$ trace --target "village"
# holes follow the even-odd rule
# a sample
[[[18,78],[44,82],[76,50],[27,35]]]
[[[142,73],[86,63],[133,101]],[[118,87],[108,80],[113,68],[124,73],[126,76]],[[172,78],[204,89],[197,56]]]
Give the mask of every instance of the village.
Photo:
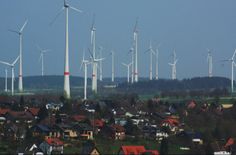
[[[150,154],[154,155],[165,154],[234,154],[236,150],[234,139],[236,135],[235,131],[236,127],[236,108],[231,104],[226,104],[208,103],[191,100],[186,100],[186,102],[177,104],[164,101],[157,97],[144,101],[140,100],[137,95],[131,94],[123,96],[116,95],[108,99],[92,100],[67,100],[63,97],[51,96],[25,96],[17,97],[1,96],[0,100],[1,104],[0,113],[0,154],[7,154],[89,154],[93,155],[108,154],[122,154],[126,155],[131,154]]]

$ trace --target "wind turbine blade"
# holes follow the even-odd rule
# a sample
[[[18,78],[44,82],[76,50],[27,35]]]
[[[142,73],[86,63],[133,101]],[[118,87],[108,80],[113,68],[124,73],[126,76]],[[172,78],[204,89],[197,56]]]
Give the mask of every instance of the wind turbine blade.
[[[92,59],[94,60],[93,54],[91,52],[89,48],[88,49],[89,53]]]
[[[69,7],[69,8],[77,12],[82,13],[82,11],[74,7],[70,6]]]
[[[232,57],[232,61],[234,59],[236,52],[236,48]]]
[[[11,66],[11,64],[3,61],[0,61],[0,63],[4,64],[5,65]]]
[[[138,18],[137,16],[136,21],[134,28],[134,32],[137,32]]]
[[[123,63],[122,64],[122,65],[127,66],[127,64]]]
[[[56,20],[60,15],[65,8],[66,7],[62,7],[61,9],[54,18],[51,22],[50,25],[51,26]]]
[[[19,32],[14,30],[8,29],[8,31],[19,34]]]
[[[46,53],[52,51],[51,49],[46,49],[41,51],[44,53]]]
[[[20,56],[18,56],[12,64],[14,66],[17,62],[19,60]]]
[[[41,52],[42,50],[38,44],[36,44],[37,49]]]
[[[175,64],[169,63],[168,64],[172,66]]]
[[[40,62],[41,58],[42,60],[43,55],[41,52],[38,62],[39,61]]]
[[[21,34],[27,24],[28,22],[28,21],[27,19],[22,27],[21,27],[20,32]]]
[[[95,21],[95,14],[93,14],[93,17],[91,29],[95,28],[94,27]]]

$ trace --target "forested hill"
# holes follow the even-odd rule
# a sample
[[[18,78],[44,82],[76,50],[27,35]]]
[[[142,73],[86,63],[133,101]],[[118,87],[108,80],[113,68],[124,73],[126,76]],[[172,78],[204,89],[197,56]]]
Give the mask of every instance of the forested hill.
[[[126,91],[124,90],[126,90],[138,92],[143,91],[147,92],[166,91],[170,91],[189,90],[208,90],[216,88],[226,88],[230,87],[230,79],[222,77],[210,77],[212,78],[206,77],[195,77],[197,78],[178,80],[173,80],[163,79],[148,81],[141,81],[132,85],[129,85],[126,83],[119,84],[118,89]]]
[[[63,76],[55,75],[52,75],[48,76],[34,76],[24,77],[23,80],[24,88],[29,89],[48,89],[63,88],[64,82],[64,78]],[[80,77],[71,76],[70,78],[70,82],[73,87],[83,86],[84,78]],[[5,80],[4,78],[0,78],[0,89],[4,89],[5,84]],[[8,78],[8,87],[10,90],[11,84],[11,78]],[[15,81],[15,88],[17,88],[18,84],[18,78],[16,78]],[[92,83],[91,82],[90,78],[89,80],[88,78],[88,84]]]

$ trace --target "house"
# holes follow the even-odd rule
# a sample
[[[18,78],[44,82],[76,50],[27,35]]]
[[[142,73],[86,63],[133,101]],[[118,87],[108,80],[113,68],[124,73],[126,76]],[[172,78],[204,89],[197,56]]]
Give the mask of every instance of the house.
[[[40,124],[38,124],[33,126],[29,129],[31,130],[33,136],[39,136],[43,135],[44,136],[48,136],[50,131],[50,128],[46,125]]]
[[[154,155],[159,155],[159,152],[156,150],[146,150],[144,146],[121,146],[121,147],[118,153],[120,155],[132,155],[130,154],[135,155],[147,154]]]
[[[116,124],[112,125],[111,126],[111,127],[113,131],[113,135],[116,140],[121,140],[125,139],[125,131],[124,127]]]
[[[210,144],[210,145],[213,150],[214,155],[231,155],[231,153],[227,151],[226,150],[225,148],[220,145],[218,141],[216,141]]]
[[[71,119],[76,122],[81,122],[87,119],[88,118],[84,115],[75,115],[71,116]]]
[[[46,105],[46,109],[49,109],[53,111],[56,111],[61,110],[59,109],[63,107],[63,103],[59,102],[61,103],[57,103],[51,102],[47,104]]]
[[[58,138],[64,137],[64,133],[63,129],[62,129],[58,126],[57,125],[53,125],[50,129],[49,133],[49,137]]]
[[[22,126],[15,124],[11,123],[7,123],[4,127],[4,136],[6,139],[19,140],[24,140],[24,139],[26,135],[26,129]]]
[[[172,117],[168,117],[161,122],[161,126],[164,126],[169,128],[171,132],[172,132],[176,133],[179,125],[179,123],[178,119]]]
[[[25,111],[8,111],[5,115],[7,120],[9,120],[15,123],[21,124],[24,123],[28,124],[30,126],[32,123],[34,119],[33,115],[29,112]]]
[[[82,123],[80,123],[78,124],[73,127],[75,131],[76,129],[78,136],[82,137],[81,138],[89,140],[89,139],[93,139],[93,130],[92,126],[88,125],[90,124]]]
[[[39,146],[39,147],[42,151],[44,154],[48,154],[49,155],[58,153],[63,154],[63,148],[64,150],[63,146],[64,144],[60,139],[56,138],[46,138]]]
[[[94,128],[95,128],[97,133],[100,132],[103,127],[105,123],[103,120],[99,119],[94,119],[96,120],[91,120],[91,124],[93,127]]]
[[[33,108],[28,108],[27,111],[31,113],[34,117],[36,120],[38,117],[37,118],[38,114],[38,113],[40,109],[41,108],[37,108],[31,107]]]
[[[69,139],[73,139],[78,137],[77,131],[70,125],[68,124],[63,124],[65,123],[57,125],[59,127],[63,133],[63,137]]]
[[[193,100],[191,101],[187,104],[187,108],[190,109],[194,109],[196,106],[196,102]]]

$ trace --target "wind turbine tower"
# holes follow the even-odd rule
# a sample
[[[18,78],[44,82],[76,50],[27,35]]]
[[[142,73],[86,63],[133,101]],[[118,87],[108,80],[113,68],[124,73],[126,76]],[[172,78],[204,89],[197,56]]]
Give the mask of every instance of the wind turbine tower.
[[[22,45],[23,47],[22,43],[23,37],[22,38],[23,34],[23,31],[28,21],[26,20],[25,22],[19,31],[13,30],[8,30],[15,33],[19,35],[20,46],[19,57],[20,57],[19,60],[20,58],[19,63],[19,81],[18,85],[19,84],[18,86],[19,92],[23,92],[23,75],[22,60],[23,62],[22,57]]]
[[[65,98],[70,99],[70,80],[69,75],[70,77],[69,68],[69,34],[68,30],[69,28],[68,19],[69,21],[68,16],[68,14],[69,8],[77,12],[80,12],[81,14],[82,11],[69,5],[70,4],[67,4],[66,0],[64,0],[64,5],[61,10],[56,16],[54,20],[61,14],[61,12],[65,10],[65,21],[66,19],[65,26],[65,55],[64,72],[64,94]]]
[[[150,63],[149,76],[149,80],[152,80],[153,78],[153,60],[152,62],[153,58],[153,54],[155,54],[153,50],[151,40],[150,42],[149,49],[145,52],[150,52]]]
[[[156,72],[155,79],[158,80],[159,78],[159,50],[160,44],[159,44],[156,49],[155,56],[156,54]]]
[[[236,49],[235,50],[231,58],[226,60],[222,60],[224,61],[228,61],[231,62],[231,91],[233,94],[234,90],[234,67],[236,67],[236,64],[234,60],[235,59]]]
[[[176,72],[177,74],[176,69],[176,64],[178,61],[178,59],[176,59],[176,53],[174,49],[173,56],[173,63],[169,63],[169,64],[172,68],[172,77],[171,75],[172,79],[172,80],[176,80]]]
[[[135,56],[135,64],[134,68],[135,66],[134,77],[134,81],[137,82],[138,82],[138,48],[137,50],[138,46],[138,32],[137,27],[138,23],[138,19],[137,18],[135,25],[133,35],[134,46]]]
[[[103,79],[103,67],[102,69],[103,66],[102,61],[100,61],[99,66],[100,66],[99,69],[99,80],[102,81]],[[100,46],[99,48],[100,48],[99,54],[101,59],[102,57],[102,53],[103,47]]]
[[[5,69],[5,92],[8,92],[8,71],[9,70]]]
[[[112,76],[111,81],[114,82],[114,51],[111,51],[112,63]]]
[[[92,91],[95,93],[97,93],[97,70],[98,62],[93,60],[96,60],[96,29],[94,25],[95,21],[95,16],[94,14],[93,19],[91,30],[91,38],[92,54],[92,59],[93,57],[92,66]]]
[[[131,58],[131,82],[133,85],[134,79],[134,48],[132,48],[134,47],[130,48]]]
[[[127,83],[131,82],[130,81],[130,76],[129,78],[130,72],[130,65],[131,67],[132,63],[127,64],[123,63],[121,64],[124,65],[126,68],[127,66]]]
[[[212,77],[213,75],[213,71],[212,73],[213,67],[213,63],[212,59],[213,61],[211,51],[210,49],[207,49],[208,53],[207,57],[208,67],[208,77]]]
[[[0,61],[0,63],[8,66],[11,67],[12,74],[11,72],[12,76],[12,78],[11,83],[12,81],[11,88],[11,93],[13,97],[14,93],[14,82],[15,78],[14,71],[14,67],[18,60],[19,60],[20,56],[18,56],[13,63],[3,62],[5,61]]]
[[[50,51],[49,49],[41,49],[38,45],[37,47],[40,52],[40,56],[39,60],[41,60],[41,76],[44,76],[44,54]]]
[[[87,100],[87,67],[91,62],[87,60],[84,59],[84,52],[83,54],[83,58],[80,69],[82,66],[83,64],[84,66],[84,100]]]

